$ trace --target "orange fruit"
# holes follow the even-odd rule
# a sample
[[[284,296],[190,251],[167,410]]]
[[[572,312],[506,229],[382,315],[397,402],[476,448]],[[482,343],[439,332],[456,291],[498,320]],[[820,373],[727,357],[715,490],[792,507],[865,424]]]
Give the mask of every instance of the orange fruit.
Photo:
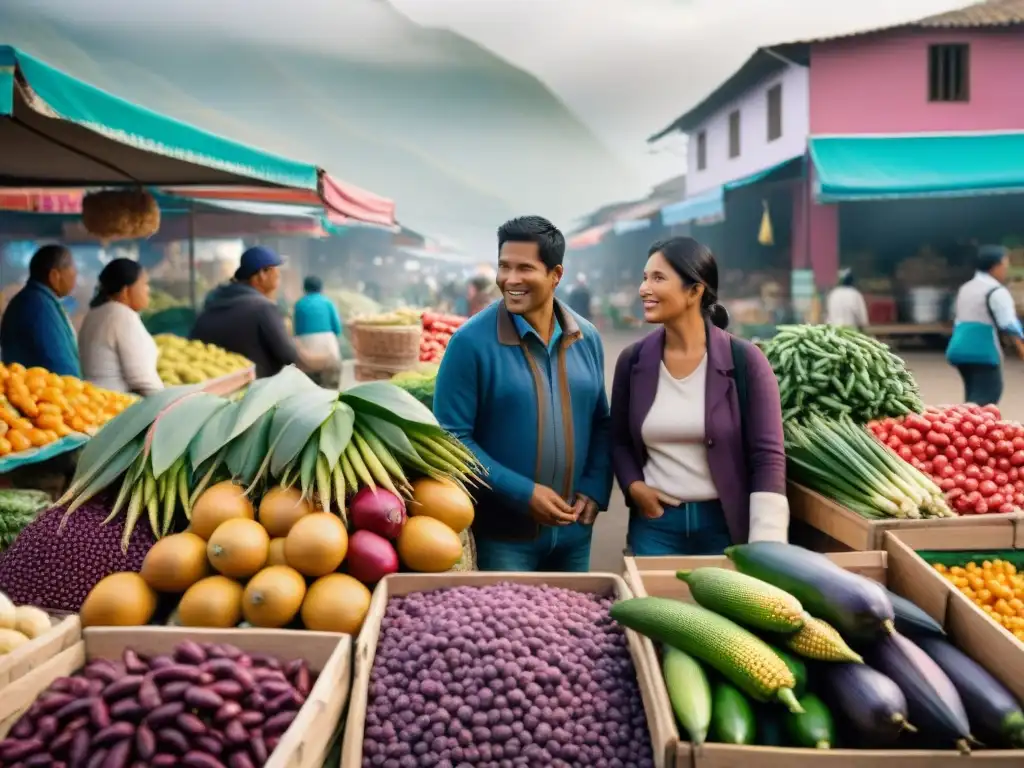
[[[16,429],[12,429],[7,432],[6,437],[12,447],[13,452],[19,452],[27,450],[32,447],[32,443],[25,433]]]
[[[50,441],[44,431],[38,428],[34,428],[28,431],[27,436],[33,446],[40,447],[49,443]]]

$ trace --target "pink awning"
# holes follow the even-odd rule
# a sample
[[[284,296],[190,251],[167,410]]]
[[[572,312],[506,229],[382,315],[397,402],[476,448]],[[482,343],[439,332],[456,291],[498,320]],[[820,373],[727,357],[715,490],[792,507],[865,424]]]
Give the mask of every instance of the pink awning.
[[[11,189],[0,190],[0,210],[34,213],[77,214],[81,212],[82,190]]]
[[[322,171],[320,178],[320,195],[326,207],[329,220],[333,223],[343,225],[353,222],[358,222],[392,228],[397,226],[395,215],[395,205],[393,201],[347,183],[340,182]]]
[[[600,243],[604,236],[612,227],[607,224],[603,224],[582,231],[570,237],[567,243],[567,248],[575,250],[594,246]]]

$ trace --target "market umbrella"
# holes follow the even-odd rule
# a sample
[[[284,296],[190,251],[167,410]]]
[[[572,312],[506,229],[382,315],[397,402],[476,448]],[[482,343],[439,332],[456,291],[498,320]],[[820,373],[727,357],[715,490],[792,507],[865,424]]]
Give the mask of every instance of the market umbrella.
[[[227,186],[295,190],[302,199],[294,202],[323,206],[331,220],[341,225],[350,220],[381,226],[394,226],[394,204],[390,200],[340,182],[313,165],[284,158],[208,132],[131,103],[77,79],[12,46],[0,45],[0,164],[0,187]]]

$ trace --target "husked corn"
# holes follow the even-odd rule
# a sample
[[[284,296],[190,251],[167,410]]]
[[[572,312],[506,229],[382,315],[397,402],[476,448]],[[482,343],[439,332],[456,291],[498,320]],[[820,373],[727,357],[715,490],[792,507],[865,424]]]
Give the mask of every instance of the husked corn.
[[[797,631],[803,625],[804,608],[795,597],[783,590],[754,577],[731,570],[714,567],[703,567],[690,571],[679,571],[676,576],[687,583],[695,600],[699,605],[742,624],[760,630],[785,633]]]
[[[863,663],[862,657],[850,648],[843,639],[839,632],[826,622],[805,614],[803,628],[787,638],[785,644],[791,650],[807,658],[822,661]]]

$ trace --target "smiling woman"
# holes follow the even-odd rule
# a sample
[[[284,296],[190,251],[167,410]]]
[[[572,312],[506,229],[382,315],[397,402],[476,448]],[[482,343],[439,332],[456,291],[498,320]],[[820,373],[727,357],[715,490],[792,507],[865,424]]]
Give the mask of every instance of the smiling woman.
[[[786,539],[788,524],[781,409],[777,382],[768,362],[758,348],[727,333],[728,314],[717,301],[718,269],[711,250],[691,238],[678,237],[651,245],[640,289],[646,321],[663,327],[623,351],[616,366],[612,401],[613,466],[631,512],[628,537],[635,555],[719,555],[730,543]]]

